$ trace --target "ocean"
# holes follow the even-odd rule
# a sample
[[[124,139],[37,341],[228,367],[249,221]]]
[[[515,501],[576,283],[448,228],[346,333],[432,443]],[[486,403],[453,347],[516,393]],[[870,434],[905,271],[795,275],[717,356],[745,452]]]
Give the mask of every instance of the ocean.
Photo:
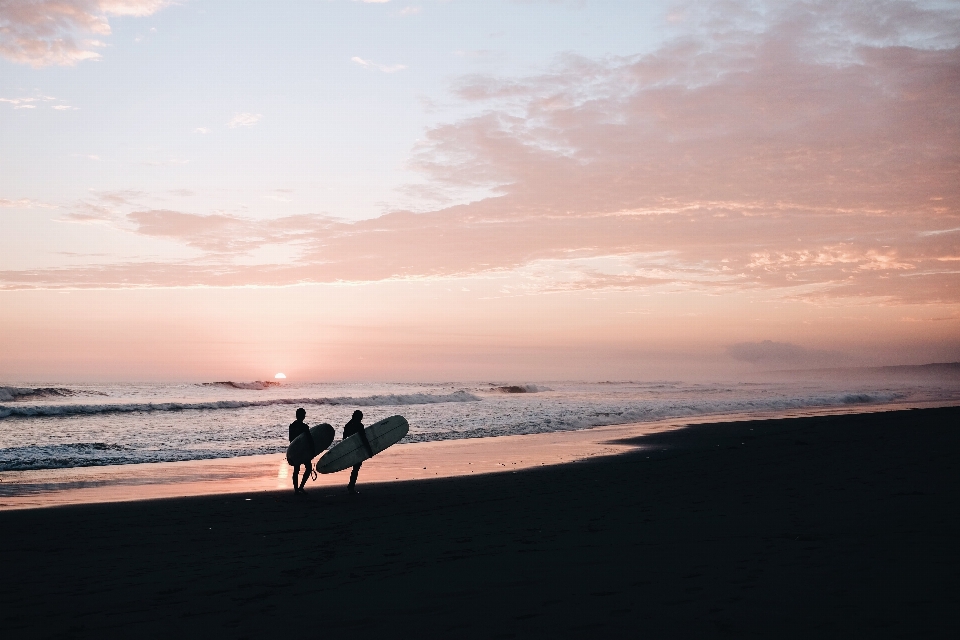
[[[288,444],[287,429],[298,407],[305,407],[308,424],[331,423],[340,432],[356,408],[363,411],[365,425],[395,414],[405,415],[411,427],[406,442],[538,433],[677,418],[738,414],[765,414],[822,408],[960,401],[960,375],[899,376],[895,375],[834,375],[768,376],[758,381],[700,383],[664,381],[425,383],[309,383],[262,381],[232,381],[174,384],[5,384],[0,387],[0,471],[11,471],[212,459],[284,452]]]

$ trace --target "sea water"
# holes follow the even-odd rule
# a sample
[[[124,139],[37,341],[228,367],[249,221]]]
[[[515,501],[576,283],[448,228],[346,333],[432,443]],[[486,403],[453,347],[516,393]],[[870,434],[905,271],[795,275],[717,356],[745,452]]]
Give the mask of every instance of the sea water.
[[[809,376],[781,381],[693,383],[678,381],[424,383],[420,384],[378,383],[361,384],[236,381],[181,384],[51,384],[7,383],[0,384],[0,471],[7,471],[208,459],[283,452],[288,445],[288,427],[298,407],[306,409],[308,424],[330,423],[340,431],[355,409],[363,410],[365,425],[395,414],[405,415],[411,427],[406,442],[538,433],[676,418],[734,414],[754,414],[837,407],[960,401],[960,376],[935,376],[915,380],[881,377],[853,382],[849,376]]]

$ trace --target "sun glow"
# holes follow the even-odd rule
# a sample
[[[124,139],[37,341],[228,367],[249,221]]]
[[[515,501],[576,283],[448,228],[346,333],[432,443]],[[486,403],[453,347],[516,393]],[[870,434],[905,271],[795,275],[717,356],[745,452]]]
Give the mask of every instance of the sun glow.
[[[275,375],[275,379],[285,379],[286,377],[287,376],[283,373],[278,373]]]

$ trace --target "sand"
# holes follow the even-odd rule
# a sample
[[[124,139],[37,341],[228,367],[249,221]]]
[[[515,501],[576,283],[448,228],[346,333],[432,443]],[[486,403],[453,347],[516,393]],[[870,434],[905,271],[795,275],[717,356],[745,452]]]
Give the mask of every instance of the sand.
[[[234,637],[356,635],[389,637],[662,636],[797,637],[955,637],[960,599],[960,407],[851,415],[703,424],[605,441],[611,455],[501,472],[372,483],[374,460],[361,473],[361,495],[347,496],[341,485],[317,487],[305,499],[283,490],[7,511],[0,513],[0,625],[5,637],[167,636],[172,633]]]

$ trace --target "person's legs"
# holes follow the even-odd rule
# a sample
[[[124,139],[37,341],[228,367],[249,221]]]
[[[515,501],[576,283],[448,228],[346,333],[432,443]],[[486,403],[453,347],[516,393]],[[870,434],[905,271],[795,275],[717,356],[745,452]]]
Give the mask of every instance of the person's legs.
[[[302,479],[301,483],[300,481],[299,491],[304,492],[304,487],[311,473],[312,469],[312,463],[307,463],[309,464],[304,465],[304,469]]]
[[[351,473],[350,480],[348,487],[349,490],[354,491],[359,471],[362,463],[357,463],[353,468]]]
[[[292,481],[293,479],[293,486],[295,493],[299,491],[298,487],[299,479],[299,474],[301,465],[295,465],[294,467],[293,476]]]

